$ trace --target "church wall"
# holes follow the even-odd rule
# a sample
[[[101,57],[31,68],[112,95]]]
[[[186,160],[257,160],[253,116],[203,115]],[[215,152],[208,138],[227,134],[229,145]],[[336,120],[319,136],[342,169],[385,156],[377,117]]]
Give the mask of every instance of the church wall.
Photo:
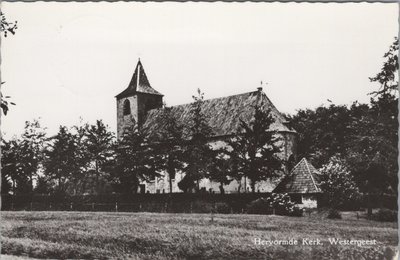
[[[279,156],[283,159],[287,160],[292,154],[295,155],[295,134],[289,133],[280,133],[282,141],[277,144],[282,146],[282,150]],[[169,193],[169,183],[167,173],[165,178],[161,177],[151,182],[143,182],[146,186],[146,192],[153,193]],[[229,184],[224,186],[225,193],[238,193],[240,188],[240,192],[242,193],[251,191],[251,182],[246,178],[244,176],[240,182],[234,180]],[[258,182],[255,187],[257,192],[270,192],[274,189],[277,184],[278,178],[273,180],[269,180]],[[200,181],[200,189],[204,188],[203,189],[208,192],[220,193],[219,183],[213,182],[205,178]],[[179,189],[178,184],[184,177],[184,173],[178,172],[175,177],[173,181],[173,192],[183,192]],[[228,147],[228,144],[223,140],[217,140],[209,143],[214,150]]]

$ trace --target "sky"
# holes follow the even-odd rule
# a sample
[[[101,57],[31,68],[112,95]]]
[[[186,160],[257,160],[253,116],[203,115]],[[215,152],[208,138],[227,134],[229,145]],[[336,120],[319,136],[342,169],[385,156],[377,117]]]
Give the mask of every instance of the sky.
[[[73,126],[82,120],[92,123],[101,118],[114,133],[116,129],[116,103],[115,96],[128,86],[139,57],[152,87],[163,94],[167,106],[191,102],[198,87],[204,92],[206,99],[255,91],[263,83],[263,90],[281,112],[293,114],[298,110],[330,104],[328,99],[337,104],[350,104],[354,101],[369,102],[368,93],[377,88],[368,78],[378,73],[384,60],[383,55],[398,34],[398,5],[381,3],[348,3],[344,4],[296,3],[119,3],[19,3],[1,2],[2,10],[10,21],[18,20],[17,33],[1,39],[1,80],[6,82],[1,90],[16,103],[7,116],[2,118],[2,131],[6,139],[22,133],[25,121],[38,118],[49,134],[56,134],[60,125]]]

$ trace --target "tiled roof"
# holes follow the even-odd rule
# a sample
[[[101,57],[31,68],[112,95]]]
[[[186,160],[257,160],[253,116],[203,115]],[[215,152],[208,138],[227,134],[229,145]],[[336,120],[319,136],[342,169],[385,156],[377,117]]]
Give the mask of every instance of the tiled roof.
[[[317,184],[318,172],[304,157],[293,169],[290,174],[283,179],[277,186],[272,192],[279,193],[320,193],[321,191]]]
[[[161,95],[162,97],[162,94],[152,88],[148,80],[142,64],[140,60],[139,60],[135,69],[134,73],[130,82],[127,88],[115,97],[120,98],[132,95],[136,93],[144,93],[148,94]]]
[[[236,95],[206,100],[202,103],[202,111],[208,120],[209,125],[213,131],[213,136],[222,136],[236,134],[237,135],[241,120],[248,123],[253,119],[254,111],[256,105],[261,106],[262,110],[270,109],[272,115],[275,119],[275,121],[271,126],[271,130],[274,130],[282,132],[295,132],[294,130],[289,128],[285,123],[285,119],[282,114],[278,111],[266,95],[266,94],[261,91],[255,91]],[[146,119],[143,125],[151,134],[155,134],[163,128],[165,124],[162,119],[162,108],[150,110],[147,114]],[[191,122],[191,107],[192,103],[174,106],[173,105],[171,112],[179,123],[186,125]],[[187,138],[190,134],[185,132],[184,134]]]

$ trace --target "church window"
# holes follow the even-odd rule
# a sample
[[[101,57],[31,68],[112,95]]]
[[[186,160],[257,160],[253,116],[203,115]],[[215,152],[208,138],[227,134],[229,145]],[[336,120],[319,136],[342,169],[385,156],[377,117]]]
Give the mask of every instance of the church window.
[[[123,107],[123,115],[127,115],[131,114],[131,110],[130,103],[128,99],[127,98],[124,102]]]

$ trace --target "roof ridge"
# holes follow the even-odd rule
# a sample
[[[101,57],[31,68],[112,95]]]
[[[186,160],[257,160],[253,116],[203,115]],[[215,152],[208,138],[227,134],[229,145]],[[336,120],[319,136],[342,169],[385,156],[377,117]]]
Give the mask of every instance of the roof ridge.
[[[313,176],[309,167],[308,162],[305,158],[302,158],[306,160],[305,161],[309,174],[311,177],[313,183],[317,191],[321,190],[317,187],[317,186]]]
[[[292,169],[290,173],[294,172],[294,171],[300,164],[303,160],[306,160],[304,156]]]
[[[246,92],[238,94],[237,94],[226,96],[219,97],[207,99],[203,100],[203,102],[206,102],[220,99],[224,99],[232,97],[244,95],[252,93],[255,93],[259,91],[249,91],[251,92]],[[189,103],[185,103],[172,106],[166,106],[169,107],[176,107],[180,106],[189,105],[194,103],[196,102],[191,102]]]

